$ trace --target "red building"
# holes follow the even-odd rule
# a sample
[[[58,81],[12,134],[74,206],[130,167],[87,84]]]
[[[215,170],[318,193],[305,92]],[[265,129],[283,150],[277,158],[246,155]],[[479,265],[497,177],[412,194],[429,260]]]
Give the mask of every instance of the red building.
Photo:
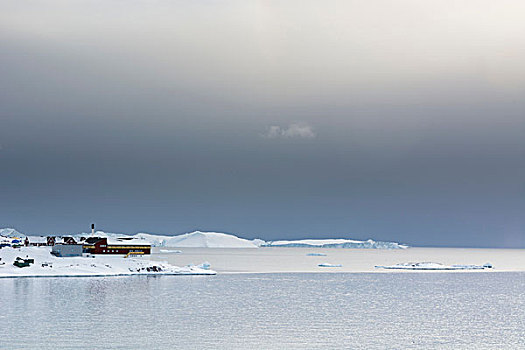
[[[83,244],[84,253],[97,254],[115,254],[122,255],[135,254],[139,255],[146,254],[151,254],[151,245],[146,243],[136,243],[131,239],[121,239],[117,242],[108,242],[108,238],[94,237],[88,237]]]
[[[77,243],[73,237],[63,237],[63,244],[77,244]]]
[[[47,239],[47,245],[50,246],[54,246],[56,241],[56,237],[52,236],[48,236]]]

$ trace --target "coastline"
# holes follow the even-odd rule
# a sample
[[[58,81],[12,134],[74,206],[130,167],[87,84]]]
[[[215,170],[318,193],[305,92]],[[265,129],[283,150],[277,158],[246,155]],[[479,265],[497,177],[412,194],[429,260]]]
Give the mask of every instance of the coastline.
[[[107,277],[140,276],[173,276],[235,274],[336,273],[379,273],[384,274],[401,273],[480,273],[525,272],[525,249],[455,248],[423,248],[415,247],[399,250],[334,248],[264,247],[258,249],[226,248],[178,248],[172,252],[163,247],[154,247],[151,257],[133,258],[125,258],[118,256],[72,257],[58,258],[51,255],[48,247],[23,247],[18,249],[6,248],[0,250],[0,256],[5,265],[0,266],[0,278],[55,277]],[[473,264],[480,265],[491,263],[495,268],[479,270],[418,270],[378,269],[376,265],[391,265],[409,262],[437,262],[449,265],[458,264]],[[29,267],[19,268],[11,265],[17,256],[35,258],[35,264]],[[202,268],[198,264],[206,261],[211,265],[212,270]],[[155,265],[160,271],[149,271]],[[42,265],[52,263],[52,268]],[[341,266],[319,266],[324,264]],[[323,253],[318,256],[311,253]]]
[[[163,261],[150,260],[149,257],[133,258],[126,258],[122,256],[56,257],[50,254],[50,247],[23,247],[19,248],[0,248],[0,256],[2,264],[0,268],[0,278],[37,277],[110,277],[143,275],[147,276],[180,275],[215,275],[215,271],[188,264],[182,267],[175,266]],[[13,262],[18,258],[29,259],[33,261],[29,266],[23,267],[14,266]]]

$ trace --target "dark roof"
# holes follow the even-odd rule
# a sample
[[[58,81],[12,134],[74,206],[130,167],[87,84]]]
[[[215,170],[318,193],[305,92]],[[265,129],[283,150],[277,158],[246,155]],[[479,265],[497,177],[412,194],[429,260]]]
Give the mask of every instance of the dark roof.
[[[99,241],[103,239],[99,237],[90,237],[86,239],[85,242],[89,244],[94,244]]]

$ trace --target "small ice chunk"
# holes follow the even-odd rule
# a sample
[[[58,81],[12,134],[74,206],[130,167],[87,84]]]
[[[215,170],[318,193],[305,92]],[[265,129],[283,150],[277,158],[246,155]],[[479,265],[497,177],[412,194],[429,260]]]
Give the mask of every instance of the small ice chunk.
[[[334,264],[326,263],[322,263],[317,265],[320,267],[342,267],[342,265],[340,264]]]
[[[210,268],[211,266],[209,262],[206,261],[201,264],[196,266],[199,268],[206,270],[210,270]]]
[[[183,252],[180,250],[175,250],[163,249],[159,249],[160,253],[172,253],[176,254],[181,253]]]

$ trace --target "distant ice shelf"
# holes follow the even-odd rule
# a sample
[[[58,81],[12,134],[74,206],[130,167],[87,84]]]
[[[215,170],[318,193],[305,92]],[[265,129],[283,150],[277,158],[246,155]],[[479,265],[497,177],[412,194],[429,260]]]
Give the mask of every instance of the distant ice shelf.
[[[327,248],[345,248],[368,249],[405,249],[409,246],[400,243],[392,242],[375,241],[370,239],[365,241],[352,240],[348,239],[307,239],[303,240],[282,240],[266,242],[263,246],[274,247],[304,247]]]
[[[492,264],[488,263],[481,265],[445,265],[440,263],[432,262],[418,262],[414,263],[410,262],[408,263],[402,263],[393,265],[381,266],[375,266],[375,268],[387,269],[410,270],[478,270],[491,269],[493,268]]]

